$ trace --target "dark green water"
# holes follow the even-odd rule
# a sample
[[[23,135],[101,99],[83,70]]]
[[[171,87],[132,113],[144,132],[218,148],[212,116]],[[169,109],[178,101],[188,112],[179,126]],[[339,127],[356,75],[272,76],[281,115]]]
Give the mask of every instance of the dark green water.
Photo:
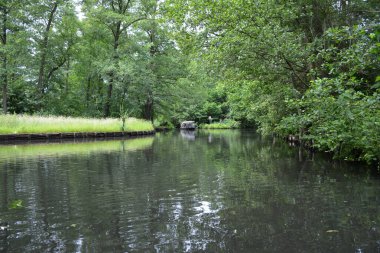
[[[0,252],[380,252],[380,179],[362,165],[333,162],[319,155],[311,155],[273,139],[263,139],[251,132],[225,131],[198,132],[195,137],[188,133],[177,132],[158,134],[154,138],[75,144],[58,144],[0,147],[0,226]]]

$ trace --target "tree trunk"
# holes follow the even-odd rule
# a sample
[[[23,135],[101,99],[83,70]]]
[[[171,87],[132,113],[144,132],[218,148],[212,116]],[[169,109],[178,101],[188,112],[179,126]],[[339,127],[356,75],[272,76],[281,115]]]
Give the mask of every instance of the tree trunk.
[[[2,66],[3,70],[1,77],[2,81],[2,110],[5,115],[8,111],[7,103],[8,97],[8,80],[7,71],[8,73],[7,64],[7,52],[3,52]],[[3,47],[5,47],[7,43],[7,8],[4,4],[4,6],[2,6],[3,17],[2,36],[2,43]]]
[[[104,116],[105,118],[110,116],[110,111],[111,101],[113,86],[113,75],[111,75],[107,89],[106,102],[105,100],[104,111]]]
[[[108,86],[107,91],[106,98],[104,106],[104,117],[109,117],[110,115],[111,100],[112,98],[113,85],[115,77],[115,71],[111,70],[109,74],[109,78],[110,77]],[[116,69],[118,62],[118,52],[117,52],[119,45],[119,39],[122,31],[121,30],[121,21],[116,22],[116,28],[114,32],[113,31],[114,39],[113,54],[113,60],[114,66]]]
[[[46,58],[47,50],[49,39],[49,35],[54,17],[54,15],[56,11],[58,6],[58,2],[54,2],[53,7],[50,12],[49,14],[48,21],[45,31],[43,41],[41,47],[41,56],[40,61],[39,74],[37,86],[40,92],[40,93],[42,97],[44,92],[45,86],[45,72]]]
[[[153,106],[153,102],[151,98],[149,96],[145,103],[143,107],[143,115],[142,115],[144,119],[149,120],[152,122],[153,122],[154,114]]]
[[[350,4],[349,1],[345,0],[341,0],[340,2],[341,6],[341,10],[342,12],[341,14],[344,20],[344,25],[349,26],[351,26],[351,16],[349,8],[350,8]]]
[[[4,114],[6,114],[8,111],[7,101],[8,99],[8,86],[7,69],[7,58],[8,57],[4,56],[3,63],[3,69],[4,73],[2,75],[3,84],[2,91],[2,109]]]
[[[70,55],[68,55],[67,58],[67,63],[66,67],[67,67],[66,71],[65,84],[65,94],[67,97],[69,90],[69,79],[70,63]]]
[[[87,78],[86,93],[86,108],[88,111],[89,107],[90,95],[91,82],[91,78],[89,75]]]
[[[143,118],[147,120],[150,120],[153,124],[154,116],[154,101],[153,96],[154,88],[154,84],[152,83],[150,87],[148,92],[146,101],[143,107]],[[151,30],[153,31],[149,31],[148,34],[151,45],[149,51],[151,57],[151,61],[149,65],[150,69],[151,69],[152,73],[156,74],[155,67],[153,60],[157,52],[157,48],[154,44],[155,40],[155,33],[153,29]]]

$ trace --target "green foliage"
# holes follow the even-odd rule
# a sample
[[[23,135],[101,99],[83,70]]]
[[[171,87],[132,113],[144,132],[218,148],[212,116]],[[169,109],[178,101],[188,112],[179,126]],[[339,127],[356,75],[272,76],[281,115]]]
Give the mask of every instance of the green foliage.
[[[372,29],[378,32],[379,26],[371,26],[349,30],[345,27],[341,29],[332,29],[327,31],[325,39],[329,42],[329,47],[320,49],[319,55],[314,56],[316,60],[324,62],[320,68],[314,68],[314,73],[318,75],[326,75],[327,77],[316,79],[302,98],[295,100],[288,100],[288,106],[299,109],[299,113],[288,116],[283,119],[278,129],[282,134],[295,133],[300,128],[304,133],[303,139],[313,141],[313,146],[318,149],[334,152],[337,157],[352,160],[360,159],[370,162],[380,159],[380,99],[379,90],[374,87],[377,75],[380,71],[380,58],[374,53],[377,49],[378,38],[374,40]]]
[[[202,108],[203,107],[201,111],[203,115],[202,120],[199,122],[203,122],[208,121],[208,117],[212,117],[213,119],[222,120],[229,116],[230,109],[228,104],[227,101],[227,95],[226,90],[219,86],[215,86],[217,87],[210,88],[209,91],[207,101],[203,104]]]
[[[73,0],[64,1],[32,0],[23,2],[11,0],[1,1],[0,18],[1,33],[0,72],[3,112],[84,117],[120,117],[120,107],[125,108],[131,117],[143,118],[152,122],[157,126],[174,127],[184,120],[194,120],[200,123],[207,123],[208,116],[219,119],[232,119],[246,125],[255,125],[262,134],[304,134],[303,138],[313,141],[315,148],[331,151],[344,158],[372,161],[377,155],[378,137],[377,133],[378,99],[380,84],[380,51],[379,6],[376,0],[326,1],[307,0],[291,1],[240,0],[208,1],[169,0],[165,1],[145,0],[130,1],[126,0],[113,1],[88,0],[81,3]],[[76,7],[81,7],[82,19],[76,15]],[[346,126],[351,120],[356,120],[351,129]]]
[[[275,83],[267,84],[259,81],[241,80],[236,81],[232,80],[228,80],[221,84],[226,89],[228,96],[228,102],[230,106],[230,116],[238,120],[245,119],[252,122],[256,122],[259,131],[265,135],[267,135],[273,132],[279,121],[288,109],[285,103],[285,97],[292,96],[292,88],[284,86],[279,83]]]
[[[171,104],[166,104],[165,108],[166,110],[165,119],[174,125],[178,126],[181,121],[188,120],[194,120],[198,122],[207,118],[207,116],[204,111],[204,106],[207,102],[209,89],[214,86],[214,79],[207,74],[206,69],[207,62],[203,60],[196,54],[189,54],[185,71],[186,75],[176,81],[175,88],[169,91],[173,98],[167,102],[171,102]]]
[[[323,79],[319,79],[314,82],[310,89],[303,98],[292,102],[303,108],[302,114],[284,118],[280,128],[280,130],[290,133],[294,133],[297,128],[302,128],[305,132],[303,138],[307,140],[313,140],[313,146],[318,149],[331,151],[341,158],[350,159],[348,160],[359,159],[369,161],[379,159],[380,149],[380,107],[379,105],[380,97],[378,93],[368,96],[359,91],[352,89],[345,89],[338,93],[337,91],[343,86],[339,80]]]
[[[204,59],[209,61],[209,71],[215,75],[218,86],[226,95],[226,101],[208,100],[203,109],[210,114],[220,114],[222,106],[227,105],[228,116],[236,120],[254,122],[262,134],[278,133],[282,135],[293,134],[301,134],[303,138],[313,144],[314,148],[335,152],[337,156],[352,160],[365,160],[370,162],[378,158],[379,150],[379,99],[378,95],[380,66],[379,57],[379,18],[377,14],[379,6],[373,1],[366,2],[353,0],[348,2],[324,1],[303,0],[295,2],[273,1],[225,1],[196,3],[192,1],[172,0],[168,2],[168,12],[176,20],[189,26],[182,33],[192,34]]]
[[[174,123],[178,117],[173,117],[177,111],[182,111],[188,107],[182,101],[184,94],[191,99],[198,99],[189,90],[202,85],[191,77],[190,59],[176,45],[172,28],[166,23],[159,8],[160,3],[154,0],[120,1],[116,4],[112,1],[102,1],[92,0],[81,3],[72,0],[66,1],[33,1],[21,5],[16,1],[7,1],[0,12],[7,18],[6,24],[1,23],[5,18],[0,18],[0,23],[8,32],[1,49],[0,79],[9,81],[4,83],[3,96],[6,100],[7,111],[11,113],[97,117],[103,116],[105,108],[109,107],[109,116],[119,117],[119,109],[121,105],[133,112],[131,116],[152,120],[157,119]],[[189,78],[191,85],[184,90],[179,80]],[[83,19],[79,19],[76,14],[76,7],[81,7]]]

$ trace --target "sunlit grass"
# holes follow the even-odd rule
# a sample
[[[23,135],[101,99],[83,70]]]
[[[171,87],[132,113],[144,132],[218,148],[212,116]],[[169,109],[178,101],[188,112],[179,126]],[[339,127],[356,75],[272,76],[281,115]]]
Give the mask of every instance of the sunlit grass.
[[[153,124],[149,121],[144,120],[140,119],[132,118],[128,118],[125,123],[126,127],[126,131],[149,131],[154,130]]]
[[[201,124],[199,127],[199,128],[204,129],[235,129],[240,128],[240,122],[239,122],[229,119],[230,120],[225,120],[221,122],[219,122],[208,124]]]
[[[121,119],[112,118],[102,119],[80,118],[49,116],[38,116],[16,115],[0,115],[0,134],[45,133],[59,133],[82,132],[115,132],[122,131],[122,123]],[[149,121],[133,118],[127,118],[125,124],[125,131],[149,131],[153,130],[153,125]]]

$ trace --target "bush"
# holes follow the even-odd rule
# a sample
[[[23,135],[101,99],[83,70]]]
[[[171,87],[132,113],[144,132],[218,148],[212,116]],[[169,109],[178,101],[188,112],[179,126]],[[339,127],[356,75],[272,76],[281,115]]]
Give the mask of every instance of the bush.
[[[363,27],[350,32],[347,28],[333,28],[326,33],[326,39],[329,43],[329,47],[325,49],[321,48],[316,58],[323,63],[319,68],[314,69],[315,74],[326,77],[315,79],[303,97],[297,100],[287,100],[288,106],[297,109],[298,113],[284,117],[276,130],[283,134],[298,133],[300,128],[304,132],[303,139],[312,140],[315,149],[334,152],[335,156],[349,160],[364,160],[368,162],[380,161],[380,90],[378,86],[380,60],[378,56],[380,35],[379,26],[375,29],[377,36],[371,29]]]

